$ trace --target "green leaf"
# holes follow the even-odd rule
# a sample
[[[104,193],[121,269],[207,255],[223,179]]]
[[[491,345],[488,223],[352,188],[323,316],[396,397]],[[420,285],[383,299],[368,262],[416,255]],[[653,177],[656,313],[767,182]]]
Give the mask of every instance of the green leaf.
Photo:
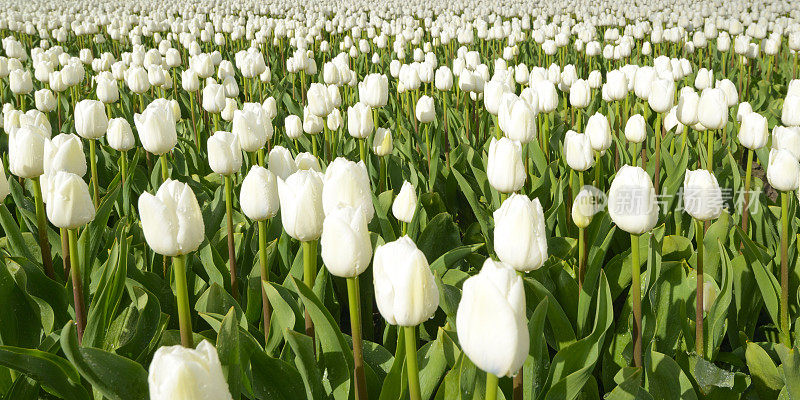
[[[148,379],[148,374],[141,365],[127,358],[100,349],[89,347],[79,347],[75,325],[68,322],[62,330],[60,341],[61,347],[67,358],[90,384],[105,397],[111,400],[137,400],[149,398]]]
[[[20,348],[8,346],[0,346],[0,364],[28,375],[42,385],[45,390],[66,400],[89,400],[89,395],[80,383],[80,376],[74,367],[66,360],[53,354],[37,350]]]
[[[231,395],[235,398],[239,398],[242,391],[242,378],[243,374],[241,369],[242,363],[242,354],[239,338],[239,332],[238,321],[235,310],[231,307],[222,321],[217,337],[216,346],[222,367]]]
[[[323,377],[318,368],[314,353],[314,340],[306,335],[287,329],[284,332],[284,337],[295,355],[295,363],[302,378],[306,393],[308,399],[315,399],[325,397],[325,391],[322,385]]]
[[[760,398],[765,399],[777,398],[780,391],[785,385],[783,379],[773,361],[764,349],[756,343],[748,342],[746,346],[745,355],[748,368],[752,379],[753,385]]]
[[[780,344],[776,346],[776,350],[782,362],[782,367],[784,375],[785,388],[784,389],[790,399],[800,399],[800,350],[796,347],[790,349],[783,345]]]
[[[650,351],[644,361],[645,369],[645,387],[654,400],[697,399],[694,389],[689,379],[673,359],[661,353],[654,351]]]

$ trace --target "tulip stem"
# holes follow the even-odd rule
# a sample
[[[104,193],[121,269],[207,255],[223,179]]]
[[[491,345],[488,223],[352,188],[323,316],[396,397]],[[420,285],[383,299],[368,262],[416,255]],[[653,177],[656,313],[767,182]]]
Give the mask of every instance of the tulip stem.
[[[696,335],[695,346],[696,352],[700,357],[704,357],[704,341],[703,294],[704,296],[703,287],[704,273],[703,269],[704,265],[704,231],[705,227],[703,221],[696,220],[695,229],[697,245],[696,292],[696,308],[695,313]]]
[[[312,241],[302,242],[303,257],[304,263],[304,273],[303,277],[304,283],[309,289],[313,290],[314,283],[316,278],[317,264],[317,241]],[[313,339],[314,337],[314,326],[307,309],[305,312],[305,326],[306,334]]]
[[[69,239],[67,229],[63,228],[60,228],[61,247],[62,265],[63,270],[65,279],[69,279],[70,268],[69,245]]]
[[[175,282],[176,298],[178,309],[179,324],[181,340],[181,344],[185,347],[192,348],[193,344],[192,327],[190,315],[190,311],[187,281],[186,254],[172,257],[173,270]]]
[[[585,229],[579,227],[578,244],[578,250],[579,248],[578,257],[578,280],[579,294],[582,290],[582,286],[584,278],[585,272],[585,255],[586,251],[585,236]]]
[[[47,221],[40,182],[40,178],[38,177],[32,179],[32,184],[34,192],[35,206],[37,221],[37,230],[43,266],[48,277],[55,280],[55,273],[52,264],[51,254],[49,242],[47,236]]]
[[[200,149],[200,142],[197,130],[197,126],[195,121],[194,98],[193,93],[189,93],[190,105],[190,111],[192,122],[191,121],[194,135],[194,139],[197,151],[201,150]]]
[[[261,278],[262,306],[264,331],[265,345],[268,343],[271,319],[271,306],[264,287],[269,281],[269,273],[267,251],[267,225],[265,220],[261,220],[257,222],[258,228],[259,250],[259,257]]]
[[[360,160],[366,163],[366,146],[365,148],[366,139],[357,139],[359,143]]]
[[[359,276],[347,278],[348,299],[350,316],[352,342],[353,346],[355,387],[356,391],[355,395],[357,400],[366,400],[367,396],[362,347],[361,316],[360,305]]]
[[[486,393],[485,400],[496,400],[497,396],[498,382],[498,377],[492,373],[486,372]]]
[[[745,233],[749,236],[748,227],[749,205],[750,189],[752,170],[753,156],[753,150],[748,149],[747,161],[747,165],[745,178],[744,185],[744,206],[742,220],[742,228]]]
[[[168,180],[170,176],[168,168],[168,162],[166,153],[160,156],[161,171],[162,177],[162,183],[167,181]]]
[[[709,172],[713,172],[713,155],[714,137],[714,133],[710,130],[706,130],[707,140],[707,162],[706,167]]]
[[[75,229],[68,229],[68,233],[69,249],[71,265],[71,275],[73,287],[75,318],[77,326],[78,341],[81,343],[86,323],[86,318],[85,305],[83,293],[82,280],[80,262],[78,257],[77,238],[77,228]]]
[[[790,192],[782,191],[781,196],[781,283],[780,314],[780,342],[787,347],[791,347],[791,340],[789,328],[790,328],[788,310],[788,294],[789,284],[788,261],[788,251],[787,251],[789,236],[789,228],[788,207]]]
[[[406,352],[406,361],[410,399],[413,400],[421,400],[418,365],[417,360],[416,326],[405,326],[407,327],[402,327],[404,331]]]
[[[639,254],[639,235],[631,234],[631,265],[632,271],[631,294],[633,304],[634,328],[633,336],[634,344],[634,349],[633,353],[634,359],[634,367],[642,367],[642,331],[641,308],[641,268]]]
[[[657,196],[660,192],[660,168],[661,162],[660,158],[662,132],[661,128],[662,114],[657,112],[656,117],[656,123],[654,128],[655,142],[655,155],[654,153],[655,160],[654,183],[654,188]]]
[[[384,158],[385,157],[379,157],[379,193],[382,193],[384,191],[386,180],[386,162]]]
[[[231,291],[234,298],[238,301],[239,297],[237,275],[236,260],[233,231],[232,213],[233,203],[232,195],[233,189],[232,179],[230,175],[224,175],[225,191],[226,212],[227,226],[227,238],[231,286]]]
[[[96,208],[98,206],[99,188],[96,164],[96,139],[89,139],[89,144],[90,156],[89,154],[90,161],[91,177],[93,185],[93,201]]]

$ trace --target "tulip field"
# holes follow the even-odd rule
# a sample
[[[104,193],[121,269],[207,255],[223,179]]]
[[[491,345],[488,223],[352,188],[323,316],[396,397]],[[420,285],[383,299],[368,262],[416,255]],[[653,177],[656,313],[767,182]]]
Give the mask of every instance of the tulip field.
[[[697,1],[645,2],[351,0],[311,2],[272,0],[67,2],[3,0],[0,9],[0,361],[0,400],[320,400],[800,399],[800,1]]]

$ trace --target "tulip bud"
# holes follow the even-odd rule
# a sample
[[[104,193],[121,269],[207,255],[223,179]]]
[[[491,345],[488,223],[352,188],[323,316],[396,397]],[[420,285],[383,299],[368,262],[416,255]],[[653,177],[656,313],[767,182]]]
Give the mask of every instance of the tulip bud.
[[[576,226],[583,229],[587,228],[590,224],[594,215],[602,210],[602,203],[605,199],[604,193],[592,186],[583,186],[573,202],[571,213],[572,219]]]
[[[626,124],[624,133],[627,140],[632,143],[641,143],[645,140],[646,136],[646,124],[644,119],[641,114],[636,114],[631,116],[628,120]]]
[[[595,161],[590,139],[588,135],[569,130],[566,134],[564,141],[564,155],[570,168],[576,171],[583,171],[587,170],[593,166]]]
[[[200,82],[198,77],[196,73],[191,69],[187,69],[181,73],[181,83],[183,90],[191,94],[199,90],[200,86]]]
[[[372,246],[369,231],[367,227],[368,222],[360,207],[355,208],[347,206],[336,208],[325,217],[320,241],[322,258],[325,266],[332,275],[339,277],[348,278],[357,276],[366,270],[372,257]]]
[[[509,87],[506,86],[505,82],[498,80],[493,80],[486,83],[484,89],[484,104],[486,111],[493,115],[498,115],[501,100],[504,94],[511,91]]]
[[[703,304],[702,306],[704,314],[708,313],[715,302],[718,294],[718,291],[715,283],[710,281],[705,281],[703,285]]]
[[[608,196],[609,214],[616,225],[621,229],[632,234],[642,234],[649,231],[654,227],[658,220],[659,209],[653,184],[648,174],[642,169],[636,166],[624,165],[617,173],[611,185]]]
[[[47,191],[46,211],[49,221],[58,228],[71,229],[80,227],[95,219],[95,208],[86,182],[79,176],[66,171],[58,171],[53,175],[47,178]]]
[[[721,190],[715,176],[707,170],[702,169],[696,170],[688,170],[684,176],[683,197],[684,208],[688,214],[700,221],[707,221],[719,217],[722,211],[723,203]]]
[[[348,131],[351,136],[358,139],[363,139],[369,136],[369,135],[373,130],[374,126],[371,109],[366,104],[362,103],[356,103],[356,105],[352,107],[348,107],[347,113]]]
[[[619,70],[612,70],[607,74],[606,81],[607,93],[613,102],[624,99],[627,95],[628,89],[628,81],[624,73]]]
[[[200,208],[193,191],[188,185],[181,182],[168,179],[159,188],[155,195],[145,192],[139,197],[138,205],[142,228],[147,243],[154,252],[166,256],[174,256],[186,254],[196,250],[205,238],[204,225]]]
[[[727,102],[724,91],[720,89],[704,89],[701,94],[698,106],[698,121],[706,128],[710,130],[715,130],[724,128],[727,122],[728,114],[728,109]]]
[[[740,143],[745,147],[751,150],[757,150],[765,146],[768,140],[768,123],[766,118],[755,112],[750,112],[743,115],[741,119],[741,124],[737,136]]]
[[[495,251],[499,259],[519,271],[527,272],[540,268],[544,263],[548,256],[545,221],[542,207],[538,199],[530,200],[526,195],[513,194],[504,201],[499,209],[494,212],[495,227],[494,232],[494,239]]]
[[[772,148],[769,154],[769,161],[767,169],[767,176],[769,184],[778,191],[792,191],[798,189],[798,179],[800,179],[800,164],[793,154],[787,150],[779,148]]]
[[[254,221],[260,221],[270,219],[276,215],[280,206],[278,195],[277,180],[274,174],[267,169],[258,165],[254,165],[242,182],[240,196],[240,205],[243,213],[250,219]]]
[[[47,89],[41,89],[36,91],[34,95],[36,108],[40,111],[47,113],[52,111],[57,107],[56,99],[51,90]]]
[[[372,202],[370,183],[366,167],[363,161],[357,163],[340,156],[329,164],[324,175],[324,184],[322,190],[322,205],[326,216],[340,207],[347,206],[360,209],[369,224],[374,214],[374,208]]]
[[[10,188],[6,174],[4,168],[0,165],[0,202],[1,204],[10,193]]]
[[[383,128],[377,128],[375,136],[372,143],[372,150],[377,156],[382,157],[391,154],[393,150],[393,140],[391,131],[387,129]]]
[[[458,307],[456,323],[459,342],[465,354],[480,369],[499,377],[515,375],[520,369],[528,356],[530,341],[526,313],[525,294],[523,280],[505,263],[487,259],[480,272],[464,281],[461,300]]]
[[[99,100],[106,104],[113,103],[119,100],[119,90],[117,81],[110,75],[106,75],[100,74],[95,79],[97,84],[96,93]]]
[[[388,78],[383,74],[372,73],[366,76],[362,82],[358,84],[359,101],[372,108],[380,108],[386,105],[388,98]]]
[[[214,172],[223,175],[229,175],[235,173],[241,168],[242,160],[241,148],[237,136],[231,132],[221,131],[217,131],[207,141],[208,160],[211,168]]]
[[[262,108],[264,111],[266,118],[270,120],[274,119],[277,114],[277,107],[275,99],[272,97],[268,97],[262,104]]]
[[[415,110],[415,114],[418,121],[422,123],[429,123],[434,121],[436,116],[435,113],[434,101],[433,98],[426,95],[422,95],[419,99],[416,105]]]
[[[202,92],[202,106],[204,110],[210,113],[220,113],[226,105],[225,90],[223,86],[215,83],[207,84]]]
[[[141,94],[148,90],[151,86],[148,79],[147,72],[144,68],[138,66],[136,67],[132,67],[128,69],[125,75],[125,80],[127,85],[131,91],[137,94]]]
[[[101,137],[106,133],[108,125],[108,121],[103,103],[99,101],[87,99],[81,101],[76,104],[74,113],[76,133],[82,137],[88,139],[97,139]]]
[[[783,125],[790,126],[800,126],[800,95],[790,95],[785,98],[783,105],[782,112],[781,121]]]
[[[592,149],[600,152],[604,151],[610,147],[612,143],[612,140],[610,126],[607,118],[602,114],[596,113],[588,119],[585,131],[585,133],[589,138]]]
[[[43,156],[45,141],[48,137],[47,132],[37,126],[24,126],[9,134],[9,172],[21,178],[36,178],[43,174],[44,170]],[[8,132],[7,125],[5,130]]]
[[[33,89],[30,71],[19,69],[15,69],[10,72],[9,78],[9,85],[11,90],[15,95],[26,94],[30,93]]]
[[[648,97],[648,103],[653,111],[660,113],[664,113],[669,111],[673,107],[675,91],[675,85],[674,81],[665,79],[654,79],[651,86],[650,93]]]
[[[417,198],[414,186],[409,181],[404,181],[400,191],[396,197],[392,205],[392,212],[395,218],[399,221],[407,223],[412,223],[417,205]]]
[[[50,139],[45,139],[43,165],[44,175],[53,176],[58,171],[64,171],[81,176],[85,175],[87,170],[86,161],[81,140],[78,136],[70,134],[60,134]]]
[[[548,80],[544,80],[536,82],[536,91],[538,96],[540,112],[549,113],[556,110],[558,106],[558,94],[553,83]]]
[[[156,351],[150,364],[148,378],[149,394],[150,400],[232,400],[216,349],[208,341],[204,340],[195,349],[187,348],[180,345],[165,347],[161,347]]]
[[[589,104],[591,100],[591,94],[590,89],[587,82],[582,79],[577,79],[569,88],[569,95],[570,105],[574,107],[579,109],[586,108]]]
[[[789,151],[795,158],[800,159],[800,128],[794,128],[796,127],[789,128],[781,126],[774,126],[772,134],[772,148],[777,149],[783,149]]]
[[[501,103],[500,109],[498,116],[500,125],[505,128],[504,133],[510,139],[523,143],[528,143],[536,139],[537,134],[536,113],[529,105],[526,100],[513,96],[513,101]],[[538,98],[536,101],[536,107],[538,107]]]
[[[408,236],[404,236],[397,240],[377,247],[375,251],[373,265],[374,290],[379,312],[390,325],[407,326],[416,326],[432,317],[439,306],[439,293],[431,271],[425,256]]]
[[[308,105],[308,110],[315,115],[319,117],[324,117],[328,115],[334,107],[333,103],[328,91],[327,86],[319,83],[312,83],[307,91]]]
[[[301,120],[299,116],[291,114],[287,116],[284,121],[284,126],[287,136],[291,139],[297,139],[303,135],[303,125]]]
[[[435,86],[438,90],[443,91],[450,91],[453,86],[453,75],[450,69],[446,66],[441,66],[436,70],[435,77]]]
[[[734,83],[728,79],[722,79],[724,80],[716,81],[715,87],[723,91],[725,96],[726,102],[727,107],[731,107],[738,104],[738,93],[736,87]]]
[[[176,125],[171,107],[165,102],[160,102],[154,101],[148,105],[142,114],[134,114],[134,122],[141,142],[146,151],[156,155],[164,154],[172,150],[177,143]]]
[[[522,159],[522,147],[520,143],[504,137],[499,140],[492,138],[489,149],[487,171],[487,177],[492,187],[502,193],[509,193],[517,191],[524,185],[526,179],[526,175]]]
[[[294,173],[285,180],[278,179],[278,189],[283,227],[287,234],[298,241],[304,242],[316,240],[320,237],[324,218],[322,199],[323,183],[319,173],[312,170],[301,170]]]
[[[269,170],[278,178],[285,180],[297,170],[295,162],[289,150],[281,146],[276,146],[269,152],[268,161]]]
[[[232,127],[232,133],[238,137],[242,150],[249,152],[254,152],[264,147],[267,140],[271,139],[273,133],[271,120],[269,122],[264,114],[263,109],[259,103],[244,103],[242,109],[234,111]]]

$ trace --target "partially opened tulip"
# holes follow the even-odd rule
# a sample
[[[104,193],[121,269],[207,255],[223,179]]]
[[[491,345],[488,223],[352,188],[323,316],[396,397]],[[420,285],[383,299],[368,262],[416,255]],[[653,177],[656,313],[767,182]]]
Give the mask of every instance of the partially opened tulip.
[[[71,266],[70,271],[72,280],[75,310],[75,319],[77,324],[78,340],[82,341],[84,330],[86,326],[86,309],[83,297],[83,281],[82,268],[78,254],[77,230],[91,221],[95,218],[95,208],[91,198],[87,184],[80,176],[64,171],[58,171],[48,178],[48,187],[47,216],[51,223],[57,227],[68,231],[68,238]]]
[[[271,318],[271,307],[263,285],[269,282],[269,270],[267,252],[267,221],[277,215],[280,205],[277,186],[277,179],[274,174],[264,167],[253,165],[242,182],[240,196],[240,206],[243,213],[250,219],[257,222],[258,229],[259,257],[261,280],[262,308],[265,343],[269,340],[269,330]]]
[[[439,306],[439,294],[435,280],[424,254],[407,235],[397,240],[380,246],[375,249],[373,264],[373,280],[376,303],[381,314],[387,323],[401,327],[405,343],[407,349],[416,349],[416,326],[431,318]],[[409,350],[406,354],[406,363],[411,399],[420,399],[420,391],[416,352]]]
[[[100,101],[87,99],[77,103],[75,107],[75,127],[77,134],[89,141],[89,158],[90,162],[93,187],[93,198],[96,205],[98,202],[99,185],[96,166],[96,147],[95,140],[105,135],[108,125],[108,120],[105,111],[105,107]]]
[[[458,339],[463,351],[476,366],[487,373],[486,390],[486,399],[494,399],[496,395],[498,377],[514,376],[519,372],[528,355],[530,343],[523,281],[509,265],[487,258],[478,274],[467,279],[463,284],[462,296],[458,307],[456,321]]]
[[[214,135],[209,138],[207,144],[209,164],[214,172],[223,176],[225,188],[225,196],[227,229],[229,264],[231,279],[231,288],[234,298],[238,299],[238,284],[233,233],[233,184],[231,176],[237,172],[241,167],[242,163],[242,154],[237,135],[230,132],[222,131],[217,131]]]
[[[335,276],[345,278],[347,282],[349,311],[351,327],[353,356],[355,362],[354,373],[357,398],[366,398],[366,382],[362,349],[361,321],[359,275],[364,272],[369,265],[372,255],[372,246],[366,218],[362,207],[352,207],[345,205],[327,214],[324,221],[320,242],[322,259],[328,271]]]
[[[47,223],[44,204],[44,199],[41,187],[40,178],[44,172],[44,150],[46,142],[49,138],[49,133],[36,125],[27,125],[14,130],[8,130],[8,123],[4,123],[9,134],[8,141],[9,150],[8,157],[9,171],[18,177],[31,179],[34,192],[34,197],[37,220],[37,233],[43,265],[46,273],[52,280],[56,277],[53,269],[49,242],[47,238]]]
[[[489,149],[488,158],[488,164],[486,169],[487,177],[491,186],[500,193],[507,194],[520,190],[524,184],[526,179],[526,175],[522,159],[522,148],[520,143],[504,137],[499,140],[492,138]]]
[[[329,164],[325,172],[322,191],[322,207],[326,216],[341,207],[347,206],[360,209],[368,224],[374,216],[374,207],[372,201],[372,191],[366,166],[363,161],[356,163],[340,156]]]
[[[168,162],[164,155],[173,149],[177,143],[177,137],[176,126],[171,106],[164,102],[154,102],[148,105],[142,114],[134,114],[134,121],[139,138],[145,150],[155,155],[161,156],[162,179],[165,181],[169,178],[169,172],[167,166]]]
[[[150,364],[148,377],[149,395],[151,400],[232,400],[216,348],[204,339],[194,350],[189,346],[179,346],[161,347],[156,351]]]
[[[513,194],[504,201],[499,209],[494,212],[494,249],[498,258],[518,271],[527,272],[540,268],[548,257],[547,241],[543,209],[538,199],[530,200],[527,196],[520,194]]]
[[[155,195],[145,192],[139,197],[138,208],[142,228],[146,242],[153,251],[164,256],[172,257],[172,263],[176,288],[181,339],[181,343],[186,347],[191,347],[193,343],[186,271],[187,254],[196,250],[203,241],[205,228],[200,207],[192,190],[188,185],[181,182],[167,179],[159,188]]]
[[[659,206],[656,200],[656,193],[649,175],[641,168],[633,166],[625,165],[616,174],[610,188],[608,198],[608,208],[611,219],[618,227],[631,234],[632,280],[632,294],[635,326],[634,331],[634,363],[637,367],[642,365],[641,295],[640,290],[641,268],[639,256],[639,236],[651,230],[658,221]]]
[[[278,190],[281,209],[281,219],[284,230],[291,237],[301,242],[303,253],[304,266],[303,279],[306,286],[311,289],[316,278],[317,266],[317,244],[322,232],[324,214],[322,201],[323,181],[320,173],[313,170],[299,170],[284,180],[278,178]],[[313,337],[313,325],[309,316],[306,312],[306,333]]]
[[[704,252],[704,232],[705,228],[703,222],[719,217],[722,211],[723,203],[721,190],[715,176],[707,170],[686,171],[684,179],[683,194],[683,201],[684,209],[697,221],[695,228],[697,251],[696,273],[697,273],[695,337],[696,352],[703,357],[705,351],[704,342],[703,300],[704,296],[703,276]]]

